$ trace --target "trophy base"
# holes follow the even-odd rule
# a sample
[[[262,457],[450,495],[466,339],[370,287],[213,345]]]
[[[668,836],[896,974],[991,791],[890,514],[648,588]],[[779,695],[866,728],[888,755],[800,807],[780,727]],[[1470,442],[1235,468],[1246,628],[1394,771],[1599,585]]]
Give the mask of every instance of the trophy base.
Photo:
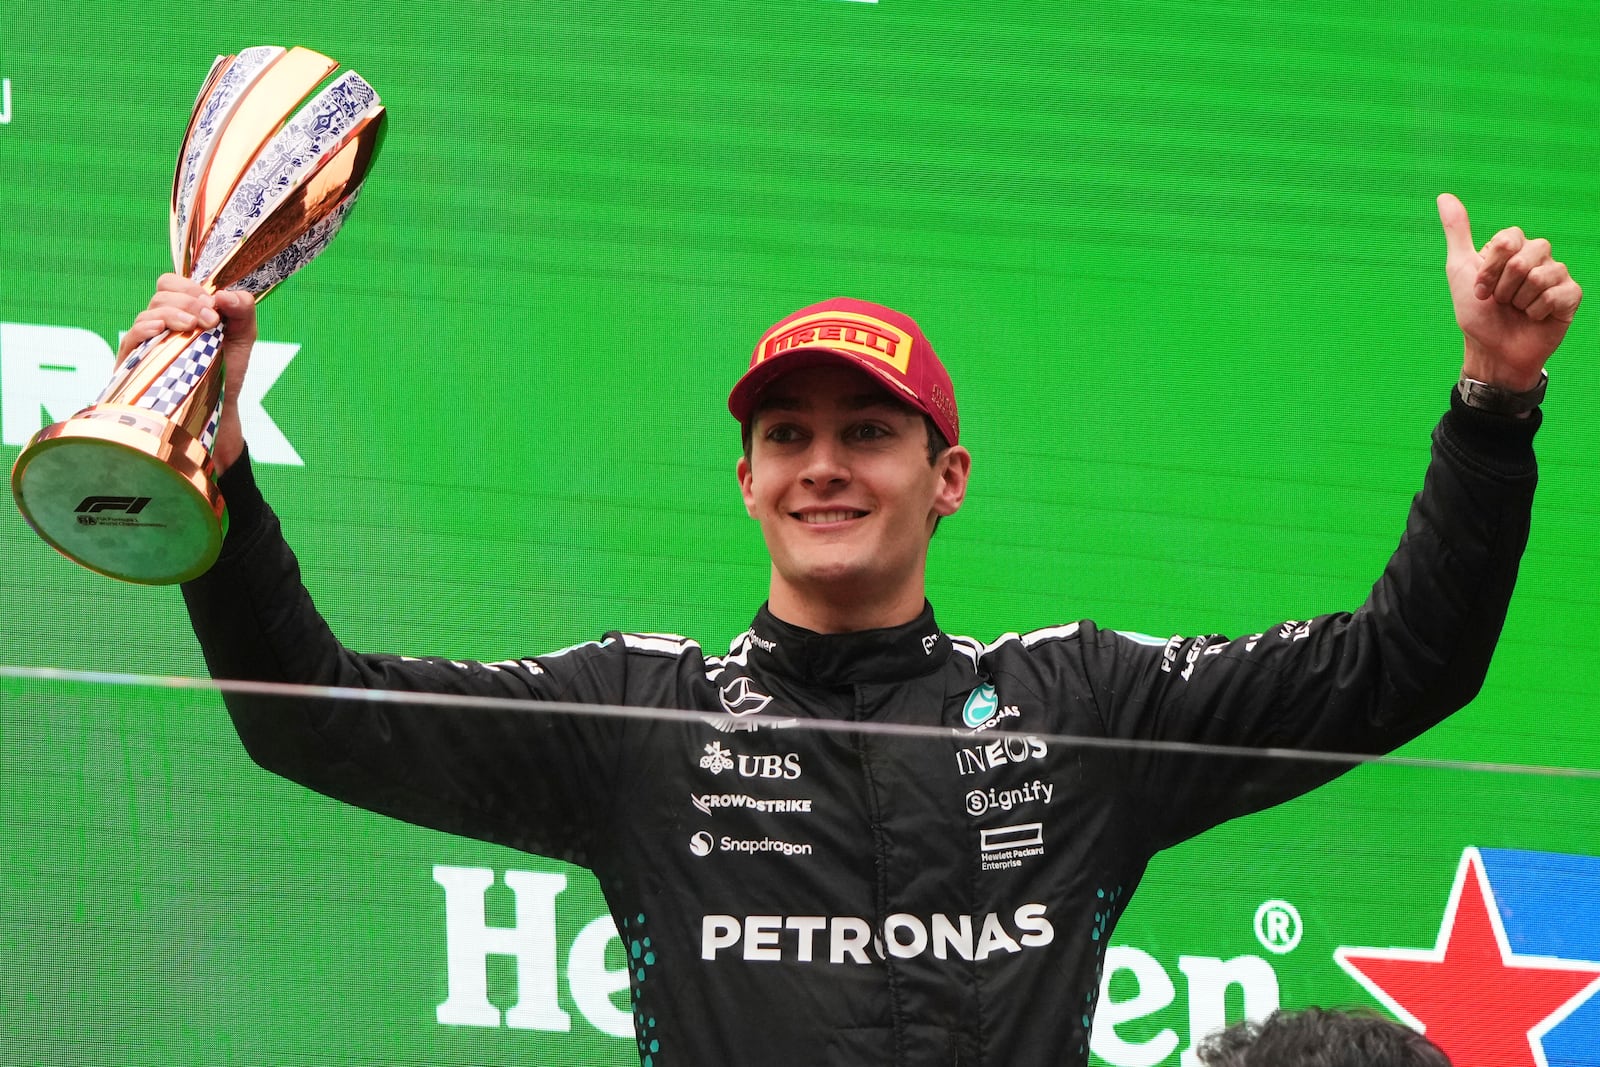
[[[217,559],[227,526],[225,504],[213,481],[210,455],[197,439],[179,426],[144,409],[115,405],[96,405],[39,432],[20,455],[11,473],[12,491],[21,512],[41,538],[70,559],[95,572],[127,582],[152,585],[181,583],[203,574]]]

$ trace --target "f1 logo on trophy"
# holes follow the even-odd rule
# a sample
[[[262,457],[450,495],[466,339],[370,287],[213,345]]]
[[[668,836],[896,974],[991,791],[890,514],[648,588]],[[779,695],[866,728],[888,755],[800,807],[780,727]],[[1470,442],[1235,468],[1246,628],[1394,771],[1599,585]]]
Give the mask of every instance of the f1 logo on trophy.
[[[347,218],[381,141],[386,112],[373,88],[352,70],[336,75],[337,62],[308,49],[261,46],[217,58],[200,91],[181,148],[172,189],[170,221],[174,269],[214,291],[243,288],[260,298],[322,251]],[[12,492],[24,517],[45,541],[72,560],[103,575],[140,584],[169,584],[196,578],[216,561],[227,527],[227,513],[210,460],[224,395],[220,326],[177,334],[164,332],[128,353],[94,404],[36,434],[18,457],[11,476]]]

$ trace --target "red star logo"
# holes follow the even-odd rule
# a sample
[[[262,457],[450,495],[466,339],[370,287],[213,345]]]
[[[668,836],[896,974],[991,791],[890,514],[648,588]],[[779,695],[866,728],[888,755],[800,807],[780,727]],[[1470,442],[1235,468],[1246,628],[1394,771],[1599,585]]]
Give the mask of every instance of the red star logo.
[[[1434,949],[1337,948],[1335,960],[1398,1017],[1422,1031],[1451,1057],[1456,1067],[1548,1067],[1540,1039],[1600,988],[1600,964],[1512,953],[1478,850],[1469,847],[1463,854]]]

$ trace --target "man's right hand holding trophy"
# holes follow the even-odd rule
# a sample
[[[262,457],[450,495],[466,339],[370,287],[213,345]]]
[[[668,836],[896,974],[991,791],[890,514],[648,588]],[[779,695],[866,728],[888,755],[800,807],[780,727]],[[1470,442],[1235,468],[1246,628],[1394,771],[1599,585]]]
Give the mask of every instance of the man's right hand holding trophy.
[[[180,333],[223,326],[222,355],[225,371],[222,405],[211,456],[212,467],[218,478],[243,454],[245,442],[238,412],[238,397],[246,372],[250,353],[257,338],[256,297],[243,289],[208,292],[203,286],[181,275],[168,272],[159,278],[156,291],[147,308],[139,313],[123,338],[118,350],[119,361],[143,343],[165,332]]]

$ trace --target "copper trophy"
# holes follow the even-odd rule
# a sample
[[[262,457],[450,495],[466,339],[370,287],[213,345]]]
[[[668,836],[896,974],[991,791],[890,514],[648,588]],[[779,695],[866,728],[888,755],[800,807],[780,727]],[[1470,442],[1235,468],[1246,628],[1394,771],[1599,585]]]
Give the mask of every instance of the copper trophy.
[[[264,46],[217,58],[200,91],[180,151],[171,197],[171,245],[175,270],[212,290],[246,289],[260,298],[322,251],[347,218],[380,143],[386,113],[374,89],[353,71],[339,72],[335,61],[307,49]],[[139,584],[169,584],[195,578],[213,565],[227,530],[227,513],[210,459],[224,396],[221,325],[179,334],[164,332],[128,353],[95,403],[34,435],[12,468],[11,485],[18,506],[36,533],[65,556],[100,574]]]

